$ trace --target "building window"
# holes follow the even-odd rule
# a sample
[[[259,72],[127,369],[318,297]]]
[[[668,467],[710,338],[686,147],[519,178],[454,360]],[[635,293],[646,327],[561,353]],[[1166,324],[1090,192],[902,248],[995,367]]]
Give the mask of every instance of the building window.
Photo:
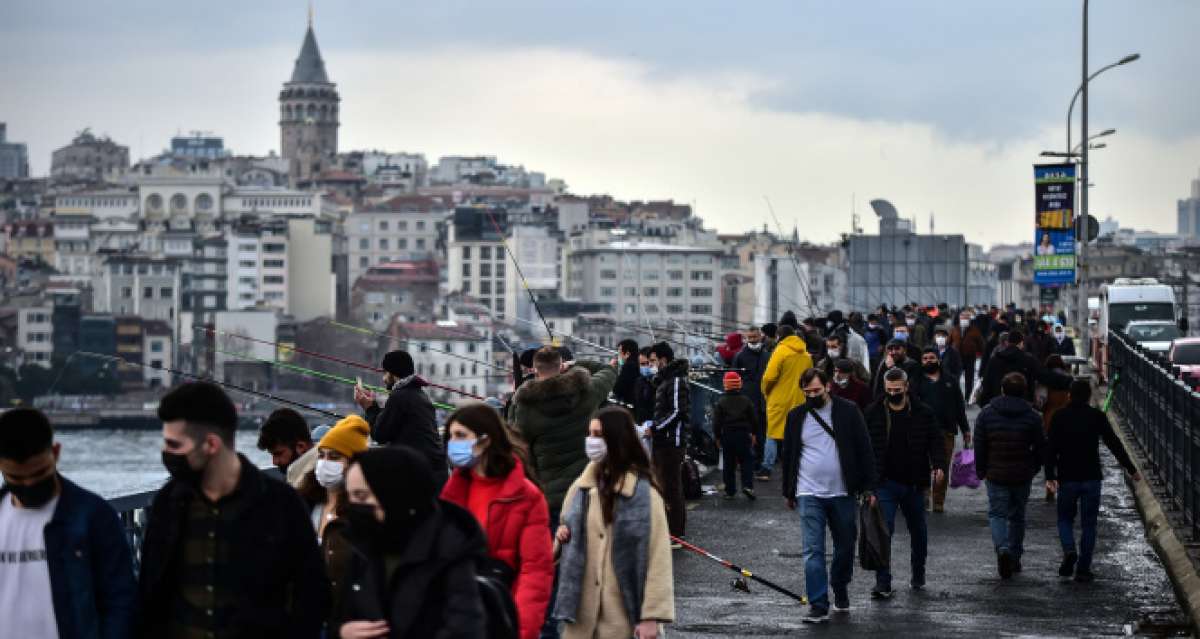
[[[649,271],[644,272],[642,278],[645,280],[659,280],[659,271],[647,270]]]
[[[657,297],[660,290],[656,287],[645,287],[643,290],[643,295],[647,297]]]
[[[466,368],[465,363],[460,363],[460,371],[459,375],[461,376],[465,376],[466,374]]]
[[[153,299],[154,288],[150,286],[146,286],[148,287],[144,287],[143,294],[144,299]]]
[[[271,244],[263,244],[263,251],[266,253],[281,253],[286,251],[286,247],[282,244],[273,243]]]
[[[399,238],[397,241],[397,248],[401,250],[407,250],[407,238]]]
[[[360,267],[365,268],[369,267],[369,258],[366,256],[362,256],[359,261]]]
[[[384,251],[389,250],[389,244],[388,239],[382,237],[379,241],[379,250]]]
[[[480,266],[480,277],[491,277],[491,263],[482,263]]]
[[[462,260],[471,260],[471,246],[462,246]]]
[[[265,268],[284,268],[284,260],[264,260],[263,264]]]
[[[659,313],[659,309],[657,305],[651,304],[645,305],[645,313],[653,315]]]
[[[713,275],[711,271],[691,271],[690,277],[692,281],[711,281]]]
[[[690,289],[690,295],[693,297],[711,297],[713,289],[705,287],[703,288],[694,288],[696,287]]]
[[[379,221],[379,230],[382,231],[387,231],[388,229],[388,223],[386,220],[383,220]]]
[[[626,296],[632,297],[636,297],[638,293],[637,287],[625,287],[624,292]]]
[[[160,287],[160,298],[165,299],[169,299],[173,298],[173,287]]]
[[[163,352],[163,342],[156,340],[151,342],[151,352],[158,353]]]
[[[426,240],[422,238],[423,239],[417,239],[416,242],[416,249],[421,250],[425,249],[426,245]]]
[[[503,314],[505,311],[505,298],[497,298],[496,303],[496,312]]]
[[[505,277],[505,271],[506,265],[502,262],[495,264],[495,273],[496,277],[501,278]]]
[[[628,315],[632,315],[637,313],[637,304],[627,304],[624,306],[625,314]]]
[[[462,292],[466,294],[470,294],[472,290],[471,283],[469,280],[463,282],[462,287]]]
[[[424,220],[418,220],[416,223],[416,230],[420,231],[421,230],[425,230],[426,226],[426,224]]]
[[[370,226],[369,222],[360,222],[359,229],[361,233],[370,233]]]
[[[613,280],[617,279],[617,271],[615,270],[605,269],[607,270],[601,270],[600,275],[601,279],[609,280]]]
[[[712,307],[709,305],[692,305],[690,308],[692,314],[699,315],[711,315],[712,311]]]
[[[263,280],[265,284],[274,284],[278,285],[284,283],[284,276],[272,275],[270,276],[264,276]]]
[[[256,262],[251,260],[240,260],[238,264],[240,268],[256,268]]]
[[[471,277],[471,267],[470,263],[463,262],[462,267],[462,277]]]
[[[677,287],[671,287],[666,289],[666,297],[683,297],[683,288]]]
[[[369,250],[369,238],[361,238],[359,241],[359,246],[360,250]]]
[[[407,221],[402,220],[397,222],[397,230],[400,231],[407,231]]]
[[[492,248],[489,246],[480,246],[480,260],[490,260]]]
[[[683,305],[668,304],[666,307],[667,314],[672,315],[679,315],[683,313]]]
[[[491,282],[486,280],[480,282],[480,294],[486,295],[490,295],[492,291]]]
[[[477,346],[476,346],[475,342],[468,342],[467,345],[468,353],[475,353],[476,351]]]
[[[614,297],[616,293],[616,289],[613,287],[601,287],[600,290],[600,297]]]
[[[679,270],[671,270],[667,272],[668,275],[668,279],[673,280],[683,280],[683,271]]]

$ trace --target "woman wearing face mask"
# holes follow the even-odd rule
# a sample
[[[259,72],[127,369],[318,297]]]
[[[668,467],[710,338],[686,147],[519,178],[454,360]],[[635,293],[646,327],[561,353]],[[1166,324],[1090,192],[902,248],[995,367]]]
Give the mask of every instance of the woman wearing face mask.
[[[521,445],[512,440],[497,412],[482,404],[472,404],[459,409],[448,418],[448,458],[455,469],[442,492],[442,499],[470,511],[481,526],[487,539],[488,554],[498,565],[499,570],[508,577],[519,620],[519,634],[522,639],[537,639],[543,624],[554,579],[554,569],[547,502],[540,490],[526,474]]]
[[[348,498],[345,514],[352,551],[345,585],[332,627],[341,639],[414,638],[484,638],[484,610],[476,581],[476,563],[485,559],[487,542],[473,516],[466,510],[437,498],[435,477],[426,456],[406,446],[371,449],[355,457],[347,468],[345,484]]]
[[[650,461],[638,443],[631,415],[619,406],[602,409],[591,422],[585,448],[591,462],[566,494],[562,522],[555,538],[562,547],[558,591],[553,617],[566,622],[563,638],[628,637],[655,639],[660,636],[660,624],[674,621],[674,598],[671,554],[665,508],[650,468]]]
[[[344,483],[345,467],[352,457],[367,450],[370,428],[368,423],[359,416],[351,415],[338,422],[318,441],[316,466],[300,480],[297,491],[310,508],[311,518],[330,580],[335,610],[339,601],[351,550],[345,535],[346,524],[344,518],[347,501]]]

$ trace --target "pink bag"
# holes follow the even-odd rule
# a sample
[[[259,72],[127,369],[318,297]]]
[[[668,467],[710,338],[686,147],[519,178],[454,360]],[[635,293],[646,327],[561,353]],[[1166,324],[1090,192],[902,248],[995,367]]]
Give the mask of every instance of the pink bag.
[[[976,473],[974,449],[967,448],[959,451],[954,454],[951,467],[950,488],[965,487],[975,489],[979,487],[980,483]]]

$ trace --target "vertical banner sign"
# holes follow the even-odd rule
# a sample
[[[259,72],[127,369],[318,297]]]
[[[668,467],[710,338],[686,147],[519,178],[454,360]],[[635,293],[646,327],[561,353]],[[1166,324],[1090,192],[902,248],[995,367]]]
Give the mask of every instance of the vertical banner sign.
[[[1058,286],[1074,284],[1076,267],[1074,217],[1075,164],[1054,164],[1050,165],[1035,165],[1035,196],[1034,283],[1041,286]]]

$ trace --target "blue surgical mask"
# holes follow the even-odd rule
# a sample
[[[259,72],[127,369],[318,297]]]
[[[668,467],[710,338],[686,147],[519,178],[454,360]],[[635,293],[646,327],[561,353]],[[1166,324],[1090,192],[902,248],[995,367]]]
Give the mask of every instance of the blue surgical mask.
[[[453,440],[447,443],[447,455],[451,464],[458,468],[472,468],[478,460],[474,452],[474,448],[478,440],[470,439],[472,440]]]
[[[906,341],[908,337],[907,332],[900,332],[898,331],[894,333],[894,338],[901,341]]]
[[[653,367],[649,366],[640,366],[640,372],[643,377],[653,377],[655,371]]]

